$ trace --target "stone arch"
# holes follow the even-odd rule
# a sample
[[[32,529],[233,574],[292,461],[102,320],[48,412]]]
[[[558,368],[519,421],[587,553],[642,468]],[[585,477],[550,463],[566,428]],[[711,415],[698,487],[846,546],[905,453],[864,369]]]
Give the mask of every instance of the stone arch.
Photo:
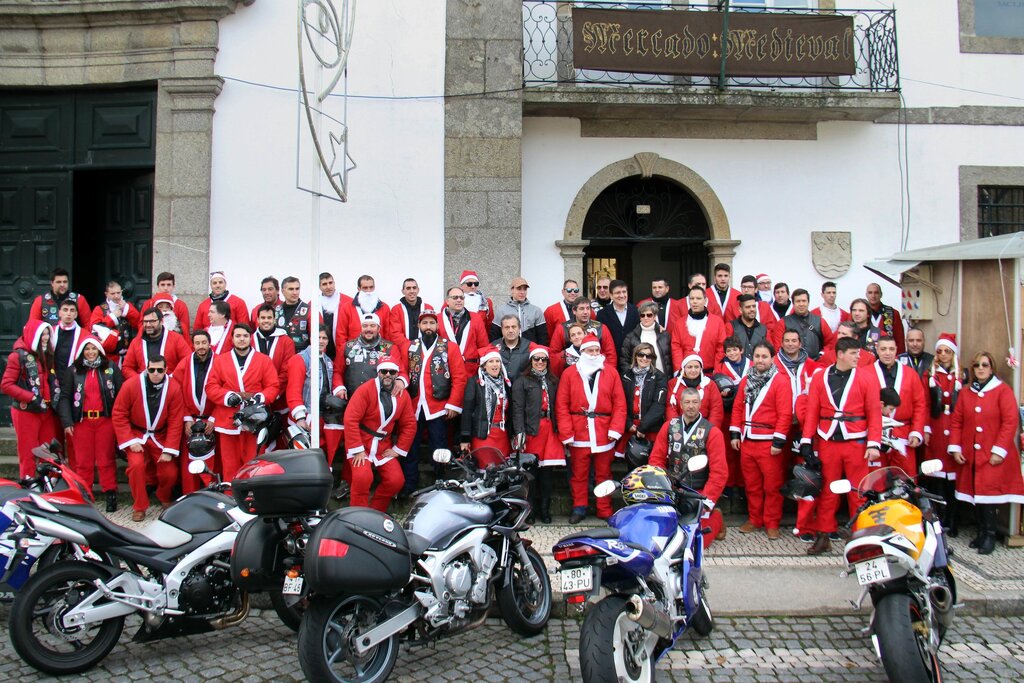
[[[695,197],[703,212],[710,228],[711,238],[704,243],[709,253],[709,270],[715,263],[724,262],[731,266],[735,251],[740,242],[732,239],[728,219],[720,200],[707,181],[689,167],[651,152],[640,152],[631,157],[609,164],[589,178],[576,195],[566,218],[563,238],[555,242],[562,255],[564,267],[564,279],[573,279],[582,282],[584,250],[590,243],[582,238],[583,225],[591,205],[601,192],[617,181],[633,176],[651,177],[655,175],[670,179],[686,189]]]

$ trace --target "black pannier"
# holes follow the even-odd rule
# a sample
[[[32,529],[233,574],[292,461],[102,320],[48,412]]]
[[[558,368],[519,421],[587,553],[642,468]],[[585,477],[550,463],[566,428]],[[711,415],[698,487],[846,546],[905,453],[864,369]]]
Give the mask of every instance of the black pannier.
[[[411,558],[405,531],[392,517],[370,508],[355,507],[336,510],[325,517],[311,535],[306,552],[305,577],[312,591],[325,594],[353,593],[358,594],[384,593],[401,588],[407,584],[411,575]]]
[[[245,524],[237,535],[231,555],[231,568],[232,580],[240,589],[251,592],[275,589],[280,590],[283,584],[285,569],[283,562],[284,557],[281,543],[288,531],[258,518]]]
[[[319,449],[297,449],[276,451],[258,456],[241,467],[232,481],[232,492],[238,506],[247,513],[268,516],[301,515],[305,513],[326,509],[333,483],[333,478],[323,451]]]

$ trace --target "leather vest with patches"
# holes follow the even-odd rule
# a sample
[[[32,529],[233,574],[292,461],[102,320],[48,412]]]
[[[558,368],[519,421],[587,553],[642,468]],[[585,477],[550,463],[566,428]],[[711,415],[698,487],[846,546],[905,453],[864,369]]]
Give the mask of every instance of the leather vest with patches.
[[[429,370],[432,386],[432,398],[438,400],[447,400],[451,393],[451,376],[449,363],[448,340],[438,337],[433,352],[430,357],[430,366]],[[418,396],[420,380],[423,369],[423,341],[418,339],[409,346],[408,356],[410,385],[408,391],[413,398]]]
[[[709,477],[709,470],[707,466],[695,472],[690,472],[687,467],[687,462],[691,457],[702,454],[707,454],[707,440],[712,424],[702,416],[688,433],[684,429],[682,418],[674,418],[670,423],[668,433],[668,443],[667,470],[673,481],[699,491],[706,485]]]
[[[286,335],[294,342],[296,349],[300,351],[309,346],[311,340],[310,331],[310,304],[300,301],[290,319],[284,319],[284,303],[275,306],[275,317],[277,326],[285,330]]]

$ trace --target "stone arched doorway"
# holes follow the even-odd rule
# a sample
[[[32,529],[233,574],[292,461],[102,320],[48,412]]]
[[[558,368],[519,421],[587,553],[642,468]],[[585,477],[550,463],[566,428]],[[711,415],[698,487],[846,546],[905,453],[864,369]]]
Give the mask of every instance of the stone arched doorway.
[[[706,269],[718,262],[732,263],[738,241],[732,240],[729,224],[722,204],[708,183],[692,169],[654,153],[645,152],[608,165],[592,176],[578,192],[567,216],[563,239],[556,242],[563,257],[565,279],[574,279],[586,283],[584,261],[591,242],[584,233],[588,215],[602,194],[621,181],[629,179],[665,179],[688,195],[702,215],[708,239],[703,241],[703,246],[707,251],[707,263],[702,266]],[[586,289],[592,292],[594,282],[587,282]],[[633,291],[639,295],[642,291],[633,287]]]

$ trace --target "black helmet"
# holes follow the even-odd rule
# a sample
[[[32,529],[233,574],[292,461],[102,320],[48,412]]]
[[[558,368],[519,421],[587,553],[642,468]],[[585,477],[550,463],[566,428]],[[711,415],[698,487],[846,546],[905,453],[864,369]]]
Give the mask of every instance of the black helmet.
[[[648,464],[652,448],[652,443],[645,439],[639,439],[634,435],[629,438],[624,453],[625,459],[630,468],[637,468]]]
[[[347,401],[339,396],[330,394],[322,398],[321,403],[321,411],[324,416],[340,416],[344,411]]]
[[[711,379],[717,386],[724,398],[725,397],[734,393],[738,383],[734,380],[726,375],[721,373],[717,373],[712,375]]]
[[[211,457],[214,453],[214,436],[205,434],[205,422],[200,420],[193,423],[188,441],[188,450],[190,458],[194,460],[205,460]]]
[[[243,406],[234,416],[235,423],[244,430],[255,434],[259,432],[261,428],[265,426],[269,418],[269,412],[264,403],[256,403]]]
[[[796,500],[811,499],[816,498],[820,495],[823,485],[823,478],[820,472],[804,465],[796,465],[793,469],[793,478],[781,487],[780,492],[783,496]]]

